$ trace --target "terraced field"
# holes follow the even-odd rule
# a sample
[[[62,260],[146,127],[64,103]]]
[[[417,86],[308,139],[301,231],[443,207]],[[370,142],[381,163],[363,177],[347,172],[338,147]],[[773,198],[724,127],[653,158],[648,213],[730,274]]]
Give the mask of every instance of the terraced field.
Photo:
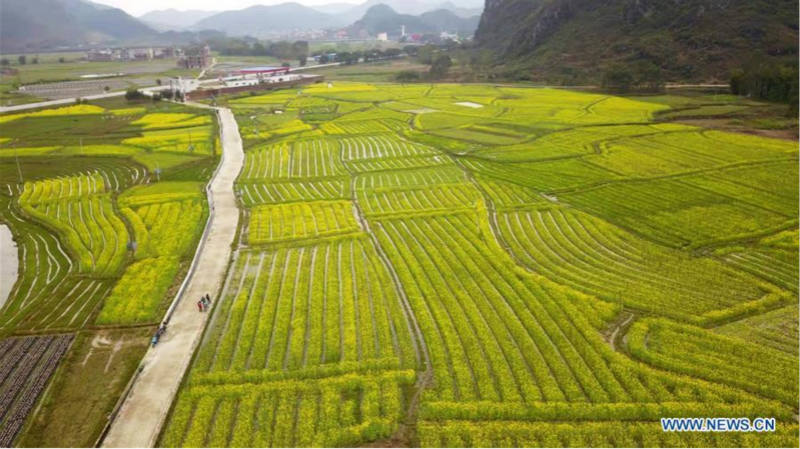
[[[0,445],[9,446],[26,440],[33,445],[73,444],[94,445],[115,403],[142,356],[148,339],[172,299],[168,293],[180,280],[201,234],[207,209],[203,186],[215,164],[214,116],[174,105],[143,102],[132,105],[120,99],[90,105],[86,104],[0,116],[0,222],[9,227],[19,250],[19,278],[2,280],[14,284],[8,297],[0,299],[0,327],[6,371],[0,377],[3,415],[0,419]],[[107,339],[137,333],[140,344],[118,341],[100,372],[109,378],[98,379],[95,363],[86,364],[95,349],[107,346]],[[68,392],[46,389],[54,372],[53,382],[81,392],[81,403],[68,408],[54,398],[68,398]],[[77,334],[82,345],[77,349],[69,344]],[[55,370],[64,355],[64,369]],[[186,138],[188,147],[176,141]],[[82,350],[83,359],[73,354]],[[42,336],[26,337],[33,332]]]
[[[375,85],[338,83],[227,100],[244,130],[246,163],[236,185],[245,213],[237,252],[211,322],[161,437],[164,446],[337,446],[376,445],[467,446],[797,446],[797,321],[797,147],[791,142],[713,131],[656,119],[670,108],[660,103],[565,91],[449,85]],[[775,416],[779,431],[761,434],[662,433],[658,419],[665,416]],[[281,118],[262,105],[285,108]]]
[[[235,183],[242,219],[225,283],[213,304],[209,323],[157,441],[165,447],[439,446],[447,447],[580,446],[798,447],[798,152],[797,143],[686,125],[668,104],[715,113],[753,103],[727,99],[716,108],[704,97],[635,99],[560,90],[469,85],[378,85],[340,82],[218,100],[235,111],[246,151],[244,167]],[[124,102],[120,100],[0,117],[0,220],[11,228],[20,249],[20,276],[0,313],[1,365],[18,374],[0,377],[2,391],[42,391],[62,354],[64,359],[52,382],[64,389],[9,402],[0,418],[0,442],[50,446],[63,436],[69,444],[94,445],[114,402],[133,373],[191,257],[209,210],[202,188],[216,165],[216,123],[211,115],[172,104]],[[660,417],[775,417],[778,430],[764,433],[662,432]],[[40,348],[29,361],[19,349],[26,344]]]

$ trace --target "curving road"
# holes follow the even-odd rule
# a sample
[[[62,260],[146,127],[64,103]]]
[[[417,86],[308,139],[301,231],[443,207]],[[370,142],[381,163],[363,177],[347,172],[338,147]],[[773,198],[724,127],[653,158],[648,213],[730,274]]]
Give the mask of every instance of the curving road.
[[[132,385],[129,393],[111,424],[110,428],[102,443],[102,447],[153,447],[200,339],[210,313],[199,313],[196,304],[198,299],[207,292],[215,299],[223,284],[238,224],[239,214],[233,187],[234,181],[242,167],[244,158],[242,143],[234,116],[228,108],[218,108],[222,148],[222,160],[208,188],[209,204],[211,208],[208,227],[196,254],[185,285],[173,306],[167,333],[157,346],[148,350],[142,362],[143,369]]]

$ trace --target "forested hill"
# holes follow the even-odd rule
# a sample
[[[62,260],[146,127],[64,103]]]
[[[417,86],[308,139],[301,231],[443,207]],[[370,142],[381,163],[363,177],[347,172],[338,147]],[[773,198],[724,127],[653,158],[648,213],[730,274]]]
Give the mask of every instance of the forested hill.
[[[660,68],[667,79],[686,81],[726,81],[733,70],[753,61],[772,63],[796,63],[798,51],[798,0],[486,0],[486,4],[475,38],[481,48],[491,51],[503,65],[499,70],[510,76],[569,81],[591,81],[601,77],[604,70],[613,65],[650,63]]]
[[[20,52],[64,46],[77,46],[89,43],[105,43],[142,38],[148,38],[156,34],[153,29],[119,9],[83,0],[3,0],[0,4],[0,49],[3,53],[12,52]]]

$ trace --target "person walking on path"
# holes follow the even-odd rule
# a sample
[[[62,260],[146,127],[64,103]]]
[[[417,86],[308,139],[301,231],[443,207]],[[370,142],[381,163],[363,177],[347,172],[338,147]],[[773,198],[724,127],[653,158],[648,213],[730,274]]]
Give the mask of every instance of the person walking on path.
[[[202,299],[197,302],[198,310],[201,312],[203,312],[204,306],[203,308],[203,303]]]

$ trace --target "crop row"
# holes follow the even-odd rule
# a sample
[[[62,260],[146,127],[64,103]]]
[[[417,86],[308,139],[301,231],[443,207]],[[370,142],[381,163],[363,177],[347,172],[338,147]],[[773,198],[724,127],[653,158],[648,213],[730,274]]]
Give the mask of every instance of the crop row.
[[[377,134],[373,135],[359,136],[344,138],[339,141],[342,150],[342,159],[345,161],[352,161],[370,159],[374,159],[395,158],[417,156],[427,156],[437,154],[433,149],[405,140],[399,138],[391,134]]]
[[[773,310],[743,319],[715,328],[715,332],[721,334],[739,338],[758,345],[779,350],[797,357],[800,349],[797,343],[800,338],[800,328],[798,316],[799,312],[795,304]]]
[[[412,157],[359,161],[349,161],[345,163],[349,170],[358,173],[367,172],[423,168],[434,167],[451,163],[451,161],[443,156],[424,156],[422,157]]]
[[[156,257],[137,261],[128,266],[121,277],[114,286],[110,294],[106,299],[96,321],[99,324],[128,324],[151,323],[158,320],[161,305],[167,291],[172,284],[179,267],[179,260],[175,257]]]
[[[186,254],[198,234],[204,210],[202,200],[188,200],[148,204],[133,210],[125,207],[121,211],[133,226],[137,247],[135,254],[137,258],[156,256],[173,256],[180,257]]]
[[[71,329],[83,327],[90,321],[111,289],[112,281],[88,278],[80,276],[71,275],[65,277],[54,283],[38,287],[35,296],[31,297],[29,301],[19,304],[19,308],[14,305],[9,306],[5,311],[6,315],[2,322],[2,327],[21,329]]]
[[[798,288],[798,252],[778,249],[758,248],[749,248],[745,251],[739,251],[726,254],[723,258],[726,262],[735,267],[763,278],[775,284],[792,291],[797,292]]]
[[[393,122],[391,126],[399,126],[400,123],[407,123],[412,116],[408,113],[395,110],[389,108],[375,107],[370,107],[370,108],[353,111],[347,113],[336,119],[333,123],[354,122],[352,121],[362,122],[370,120],[380,120],[385,123],[388,122]]]
[[[122,144],[143,148],[151,151],[164,152],[186,153],[207,155],[214,154],[215,150],[215,138],[212,125],[181,128],[172,128],[160,130],[148,131],[144,131],[141,136],[133,137],[122,140]]]
[[[212,123],[210,115],[197,115],[189,113],[173,113],[152,113],[146,114],[136,120],[131,122],[132,125],[141,125],[143,129],[149,130],[154,129],[182,127],[205,125]]]
[[[85,325],[93,315],[110,286],[109,281],[80,277],[67,252],[55,235],[33,223],[25,221],[17,212],[16,207],[7,207],[0,215],[5,223],[12,228],[21,257],[18,279],[10,293],[0,316],[0,330],[29,329],[75,328]]]
[[[0,341],[2,352],[0,356],[0,390],[3,394],[0,398],[0,447],[10,447],[34,406],[39,396],[45,388],[51,376],[57,367],[60,360],[68,348],[72,340],[72,335],[14,338]]]
[[[427,186],[435,184],[447,184],[462,183],[466,181],[465,173],[454,165],[445,165],[437,167],[397,171],[380,172],[361,174],[356,177],[355,184],[356,189],[362,190],[371,189],[404,187],[421,186]]]
[[[627,136],[640,136],[655,135],[675,131],[693,131],[697,128],[667,123],[652,125],[643,124],[638,125],[600,126],[578,127],[555,131],[544,135],[530,142],[500,147],[495,147],[479,150],[481,155],[489,156],[494,160],[513,162],[543,160],[569,156],[589,155],[596,152],[595,147],[602,145],[606,141]]]
[[[375,120],[355,121],[342,121],[326,122],[320,127],[325,133],[335,135],[371,134],[384,133],[400,129],[405,127],[403,123],[399,121],[390,119],[379,119]]]
[[[203,187],[202,182],[190,181],[162,181],[154,183],[136,186],[121,193],[118,198],[119,204],[123,207],[134,208],[154,203],[173,202],[200,198]]]
[[[798,358],[787,354],[744,341],[716,334],[701,328],[671,322],[664,319],[647,319],[636,322],[630,330],[627,338],[629,348],[633,356],[661,368],[739,387],[743,389],[768,398],[780,400],[788,404],[794,405],[798,396]]]
[[[497,217],[500,234],[514,255],[531,269],[555,281],[612,301],[621,301],[636,308],[691,320],[708,311],[727,307],[760,297],[763,293],[751,277],[729,268],[713,260],[695,258],[682,252],[655,245],[588,215],[558,208],[540,210],[500,213]]]
[[[464,158],[464,165],[474,173],[487,177],[515,183],[535,190],[539,192],[550,192],[563,189],[573,189],[602,182],[618,179],[619,175],[591,163],[582,158],[564,158],[545,161],[529,162],[502,162],[473,158]]]
[[[245,206],[250,207],[261,204],[279,203],[297,201],[332,200],[349,198],[349,182],[342,178],[325,178],[327,179],[296,181],[292,182],[244,183],[238,185],[239,196],[243,201]]]
[[[785,157],[786,154],[798,148],[776,139],[769,139],[754,137],[745,137],[732,139],[730,134],[718,131],[702,130],[704,131],[674,132],[641,137],[632,137],[614,142],[614,146],[629,147],[633,152],[641,153],[643,148],[647,148],[647,153],[653,153],[662,157],[665,163],[672,164],[681,163],[685,165],[697,168],[705,168],[715,165],[746,161]],[[725,151],[718,151],[723,147]]]
[[[599,341],[589,342],[579,327],[565,315],[556,302],[560,292],[549,291],[534,283],[521,280],[501,255],[487,256],[492,253],[475,230],[474,216],[462,215],[454,217],[384,221],[378,223],[378,235],[399,273],[432,352],[434,371],[437,377],[437,394],[441,399],[527,401],[545,400],[596,401],[646,399],[651,397],[635,374],[619,378],[598,350],[603,343]]]
[[[711,173],[704,173],[684,178],[687,183],[704,189],[779,213],[789,217],[797,216],[798,194],[798,189],[794,188],[798,181],[797,158],[780,161],[740,166],[718,170]]]
[[[239,181],[253,181],[273,179],[325,177],[345,175],[346,171],[339,158],[339,151],[336,143],[321,139],[311,139],[292,142],[283,142],[256,149],[250,150],[246,154],[244,167]]]
[[[279,370],[296,369],[329,363],[391,357],[413,360],[414,355],[408,325],[397,294],[385,269],[367,238],[338,240],[307,247],[282,248],[272,252],[244,252],[235,267],[209,338],[201,349],[193,372],[257,369]]]
[[[161,441],[161,446],[170,447],[325,447],[349,446],[388,437],[393,433],[402,415],[405,402],[402,389],[413,382],[414,371],[384,371],[365,374],[348,374],[316,380],[286,380],[256,384],[189,387],[182,392]]]
[[[478,192],[470,186],[463,184],[442,184],[427,186],[387,189],[361,190],[357,191],[358,200],[365,213],[369,215],[385,213],[395,213],[403,211],[421,211],[429,209],[436,209],[449,210],[474,207],[478,199]]]
[[[575,92],[563,93],[552,90],[544,90],[536,93],[526,92],[522,89],[509,89],[505,91],[512,94],[517,98],[511,99],[499,99],[494,103],[505,108],[503,117],[509,120],[523,123],[535,122],[547,124],[578,125],[607,124],[619,123],[623,124],[639,122],[644,123],[651,121],[655,112],[668,109],[668,105],[638,101],[626,98],[595,95]]]
[[[461,127],[448,129],[442,129],[431,131],[431,134],[450,139],[462,140],[483,145],[494,145],[496,146],[517,144],[524,139],[525,135],[511,135],[499,132],[489,127],[483,127],[474,124]]]
[[[33,205],[27,203],[22,205],[24,211],[50,226],[62,235],[68,249],[76,255],[80,271],[112,276],[124,261],[128,239],[128,233],[124,224],[114,211],[111,199],[108,193],[70,200],[61,200]]]
[[[515,267],[494,241],[486,223],[476,225],[475,215],[462,214],[457,216],[377,221],[373,226],[400,278],[430,350],[436,384],[431,396],[443,400],[471,401],[476,400],[529,401],[649,402],[658,399],[703,400],[712,389],[727,401],[741,400],[741,394],[726,387],[699,384],[642,368],[612,350],[598,335],[597,328],[603,321],[592,323],[597,315],[610,317],[600,302],[582,296],[572,290],[523,273]]]
[[[612,171],[627,176],[655,176],[692,170],[703,169],[722,165],[728,162],[738,161],[736,158],[724,157],[725,152],[713,151],[706,152],[694,151],[690,146],[690,142],[700,134],[694,132],[687,133],[668,133],[650,136],[625,138],[602,143],[597,147],[602,154],[589,156],[586,160]]]
[[[256,206],[251,211],[247,230],[248,244],[258,244],[284,240],[326,236],[340,233],[355,232],[360,229],[355,217],[352,203],[348,201],[327,201],[323,202],[301,202],[281,204]]]
[[[492,202],[496,209],[520,207],[526,205],[535,204],[539,205],[547,203],[546,199],[534,190],[521,185],[506,181],[501,181],[497,179],[488,177],[477,177],[476,180],[481,189],[485,192]]]
[[[98,172],[91,175],[82,175],[59,178],[47,179],[25,183],[23,191],[18,200],[20,204],[36,204],[48,201],[73,198],[88,195],[105,192],[105,183],[103,178]]]
[[[679,180],[665,179],[645,182],[621,182],[589,190],[560,194],[558,198],[616,224],[633,229],[663,244],[679,247],[689,244],[701,244],[709,240],[728,238],[782,225],[787,221],[787,216],[693,186]],[[715,220],[705,220],[712,215]]]

